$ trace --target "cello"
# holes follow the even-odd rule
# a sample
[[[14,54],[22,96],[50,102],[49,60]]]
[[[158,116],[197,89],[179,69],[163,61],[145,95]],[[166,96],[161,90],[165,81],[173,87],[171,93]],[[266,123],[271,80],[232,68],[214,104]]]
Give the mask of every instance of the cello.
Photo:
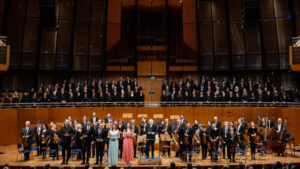
[[[276,137],[274,141],[273,151],[276,153],[280,154],[284,153],[286,147],[285,140],[286,136],[285,131],[285,127],[287,122],[287,118],[285,118],[285,121],[283,126],[280,132],[278,133],[276,133]]]

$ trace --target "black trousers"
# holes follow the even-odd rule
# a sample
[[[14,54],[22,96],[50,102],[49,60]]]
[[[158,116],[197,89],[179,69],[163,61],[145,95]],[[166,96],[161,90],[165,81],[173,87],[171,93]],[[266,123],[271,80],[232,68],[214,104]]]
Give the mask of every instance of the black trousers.
[[[24,153],[24,160],[29,160],[30,158],[30,157],[29,153]],[[31,144],[27,144],[29,145],[27,146],[22,147],[25,149],[23,150],[31,150]]]
[[[134,152],[134,158],[136,158],[136,152],[137,144],[133,144]],[[153,145],[153,147],[154,147],[154,146]]]
[[[36,140],[36,146],[40,147],[39,148],[38,151],[38,155],[42,154],[41,153],[41,149],[40,144],[41,146],[41,141],[40,140]]]
[[[68,161],[70,157],[71,153],[71,142],[70,141],[66,141],[62,143],[62,152],[63,162]],[[67,152],[67,160],[66,157],[66,150]]]
[[[122,158],[123,150],[123,140],[119,140],[119,158]]]
[[[82,158],[83,162],[87,162],[88,164],[90,155],[91,149],[91,143],[89,142],[84,142],[82,146]]]
[[[46,155],[47,145],[46,144],[42,144],[41,142],[40,147],[40,151],[43,157],[43,159]]]
[[[201,144],[202,150],[202,158],[205,159],[207,158],[207,154],[208,144]]]
[[[96,148],[96,163],[100,163],[98,162],[102,163],[104,152],[104,148],[105,142],[104,141],[102,142],[96,142],[95,146]],[[100,162],[99,160],[100,158]]]
[[[92,156],[94,157],[96,153],[96,144],[93,144],[92,147]]]
[[[231,146],[232,142],[231,144],[227,144],[227,151],[228,159],[231,161],[235,161],[235,151],[233,152],[229,151],[231,150]]]
[[[154,156],[154,145],[155,141],[153,140],[148,140],[146,144],[147,148],[147,151],[146,156],[149,157],[150,147],[151,145],[151,154],[153,158]]]
[[[225,159],[226,150],[225,150],[227,147],[227,158],[228,156],[228,152],[227,143],[225,142],[226,143],[222,142],[222,148],[223,156]]]
[[[255,143],[254,143],[250,143],[251,155],[254,155],[255,157],[256,145]]]
[[[179,156],[182,160],[183,158],[183,153],[186,149],[185,145],[184,144],[180,144],[179,147]]]

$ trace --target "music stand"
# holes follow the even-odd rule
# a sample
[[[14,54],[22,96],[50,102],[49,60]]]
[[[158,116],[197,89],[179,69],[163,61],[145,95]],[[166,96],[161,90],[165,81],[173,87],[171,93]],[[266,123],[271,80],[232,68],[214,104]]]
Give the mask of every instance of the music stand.
[[[145,153],[146,145],[146,135],[141,135],[143,136],[137,136],[137,141],[138,147],[140,150],[140,156],[143,156],[141,155]],[[142,143],[143,143],[143,146],[139,145]]]
[[[161,142],[171,142],[172,140],[169,134],[160,134],[160,139],[159,144],[161,144]],[[167,145],[168,146],[162,146],[162,149],[169,148],[171,147]],[[159,150],[159,153],[161,153],[161,150]]]

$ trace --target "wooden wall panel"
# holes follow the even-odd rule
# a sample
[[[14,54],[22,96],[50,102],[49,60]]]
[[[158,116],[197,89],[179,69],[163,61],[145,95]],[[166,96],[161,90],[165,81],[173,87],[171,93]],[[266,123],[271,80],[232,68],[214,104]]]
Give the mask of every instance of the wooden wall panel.
[[[72,116],[72,119],[81,121],[84,114],[89,118],[91,117],[93,112],[96,112],[98,117],[103,120],[107,113],[110,113],[114,119],[121,119],[123,113],[132,113],[134,118],[139,121],[138,114],[147,114],[149,120],[151,118],[156,121],[163,119],[153,118],[153,114],[163,114],[163,118],[170,118],[170,115],[177,115],[184,114],[187,121],[192,122],[196,119],[198,119],[200,123],[207,123],[208,120],[212,120],[213,116],[218,116],[220,121],[224,122],[225,120],[230,121],[234,121],[236,122],[239,117],[244,114],[246,122],[256,121],[258,112],[260,112],[262,116],[274,114],[275,118],[281,117],[283,118],[287,117],[288,119],[287,129],[295,138],[297,143],[300,143],[300,134],[297,130],[297,125],[300,116],[299,114],[300,108],[293,107],[289,108],[269,108],[247,107],[86,107],[82,108],[47,108],[25,109],[0,109],[0,137],[5,139],[0,139],[0,145],[14,144],[21,141],[19,134],[21,129],[27,120],[31,121],[34,126],[37,120],[41,120],[41,122],[48,122],[53,121],[56,123],[62,123],[68,116]],[[123,119],[126,121],[131,119]]]
[[[166,61],[152,61],[152,75],[159,76],[165,76],[166,74]]]

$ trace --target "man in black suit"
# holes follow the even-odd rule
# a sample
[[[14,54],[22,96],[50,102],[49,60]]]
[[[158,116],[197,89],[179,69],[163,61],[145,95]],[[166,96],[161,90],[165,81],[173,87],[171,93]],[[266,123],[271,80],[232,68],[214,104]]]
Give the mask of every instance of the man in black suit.
[[[69,120],[65,120],[64,125],[61,127],[60,132],[61,137],[62,151],[63,160],[62,164],[68,164],[68,161],[70,157],[71,153],[71,145],[72,137],[74,134],[74,129],[70,126],[70,122]],[[67,152],[67,159],[64,157],[66,157],[65,154],[66,150]]]
[[[41,131],[43,131],[42,125],[41,125],[40,121],[37,121],[37,124],[35,128],[34,127],[34,132],[36,144],[38,147],[40,147],[41,140],[40,135],[41,135]],[[40,148],[38,151],[38,155],[40,155],[41,152]]]
[[[81,127],[83,127],[87,125],[87,118],[84,114],[82,122],[79,123],[83,126]]]
[[[172,127],[173,126],[169,125],[169,119],[165,119],[165,123],[162,127],[161,132],[160,130],[161,134],[169,134],[172,139]],[[164,143],[168,145],[168,155],[170,158],[170,143],[171,142],[167,141]],[[163,150],[163,156],[164,156],[166,151],[165,150],[164,148]]]
[[[221,128],[221,124],[219,120],[218,122],[218,117],[216,116],[214,116],[214,122],[213,120],[212,124],[216,124],[216,127],[219,131]]]
[[[91,143],[93,139],[94,128],[93,127],[91,121],[88,121],[86,126],[84,127],[83,127],[82,131],[83,135],[82,148],[82,154],[83,162],[80,164],[85,164],[86,161],[86,164],[89,164],[89,160],[91,148]],[[85,158],[86,156],[86,160]]]
[[[137,141],[137,137],[139,133],[139,130],[137,126],[135,126],[135,120],[133,119],[131,120],[131,124],[134,134],[134,135],[136,138]],[[134,148],[134,158],[138,158],[136,156],[136,151],[137,145],[135,142],[133,146]]]
[[[184,125],[188,122],[184,119],[184,115],[182,113],[180,116],[180,122],[181,120],[180,126],[183,125]]]
[[[112,123],[113,122],[113,118],[111,117],[111,113],[110,115],[108,112],[107,117],[104,118],[105,123]]]
[[[225,148],[227,144],[226,145],[228,134],[229,136],[229,129],[230,131],[228,124],[228,123],[226,120],[224,123],[224,126],[221,130],[222,145],[223,155],[223,159],[225,159]],[[227,152],[227,154],[228,158],[229,156]],[[228,150],[226,151],[228,152]]]
[[[100,165],[102,165],[102,161],[104,153],[104,149],[105,141],[107,138],[107,133],[105,129],[104,128],[105,124],[103,121],[99,126],[98,124],[98,128],[94,130],[93,139],[94,144],[96,144],[96,163],[93,165],[95,165],[99,164],[99,159],[100,157]]]
[[[240,142],[239,142],[241,149],[244,149],[244,143],[243,145],[245,131],[246,129],[244,124],[241,118],[239,118],[238,121],[237,129],[236,130],[237,137],[239,138]]]
[[[150,145],[151,147],[152,159],[154,156],[154,150],[155,136],[157,131],[157,127],[153,124],[153,120],[151,119],[150,118],[149,123],[146,127],[147,139],[146,137],[147,141],[146,143],[147,145],[147,153],[146,155],[148,159],[149,157]]]
[[[25,126],[22,130],[20,136],[21,134],[21,137],[23,141],[23,149],[25,150],[29,150],[31,149],[32,139],[34,135],[34,131],[33,130],[30,126],[30,121],[26,121]],[[24,156],[25,156],[24,161],[28,161],[30,156],[29,157],[29,153],[25,153]]]
[[[91,118],[91,122],[94,124],[98,122],[98,119],[96,115],[96,112],[93,112],[93,117]]]

